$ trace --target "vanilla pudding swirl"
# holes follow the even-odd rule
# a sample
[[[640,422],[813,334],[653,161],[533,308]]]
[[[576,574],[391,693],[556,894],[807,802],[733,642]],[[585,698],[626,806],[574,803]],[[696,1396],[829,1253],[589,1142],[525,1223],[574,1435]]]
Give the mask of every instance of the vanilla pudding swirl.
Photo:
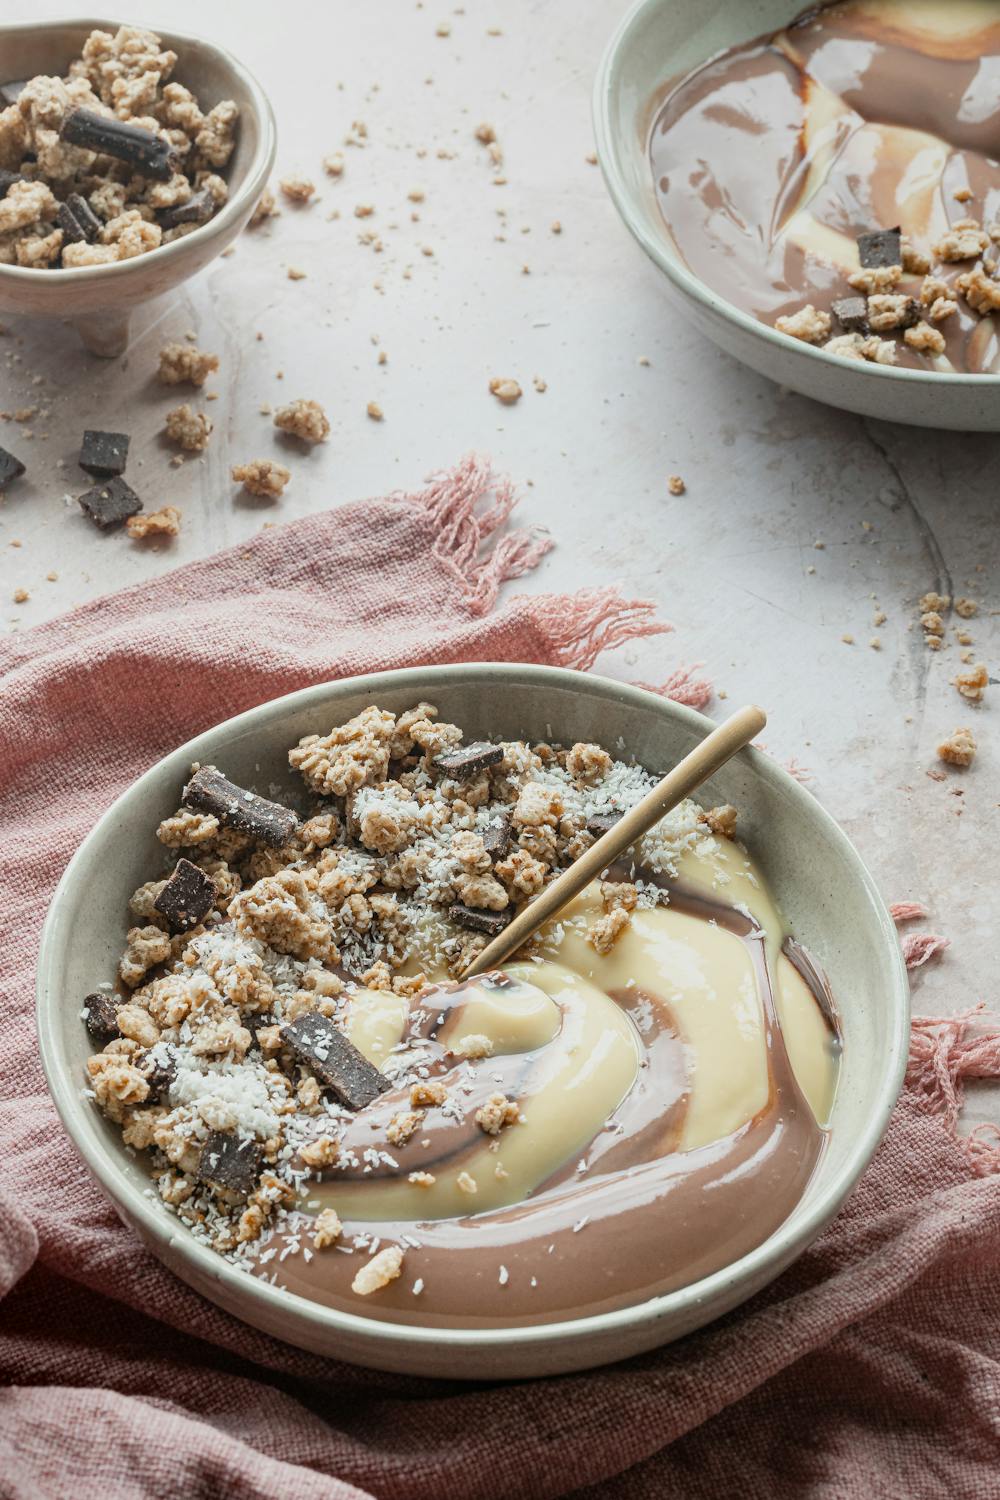
[[[856,235],[898,225],[916,248],[929,254],[951,225],[972,213],[984,226],[1000,219],[1000,2],[989,0],[850,0],[809,11],[783,31],[719,54],[671,87],[655,118],[648,146],[660,209],[682,258],[703,282],[738,307],[770,324],[810,303],[824,311],[847,290],[845,278],[859,267]],[[945,339],[944,353],[928,357],[900,343],[897,364],[981,373],[1000,370],[997,315],[980,316],[960,297],[957,311],[937,326]],[[896,290],[917,293],[920,276],[905,278]],[[939,271],[952,281],[971,262]]]
[[[740,845],[716,839],[714,849],[685,852],[674,881],[623,865],[615,876],[663,886],[669,903],[638,910],[609,953],[599,954],[587,939],[603,910],[598,888],[589,888],[541,935],[531,959],[461,985],[444,984],[411,1000],[382,991],[358,990],[352,997],[344,1030],[367,1059],[387,1072],[391,1063],[447,1085],[447,1098],[400,1147],[382,1150],[390,1121],[409,1106],[408,1087],[383,1094],[349,1120],[336,1163],[305,1182],[299,1207],[260,1246],[253,1273],[310,1299],[357,1314],[351,1279],[378,1244],[405,1246],[404,1272],[363,1305],[365,1316],[434,1326],[490,1327],[554,1321],[611,1310],[696,1281],[760,1245],[792,1213],[822,1155],[837,1076],[839,1049],[832,999],[819,971],[789,938],[759,872]],[[339,1243],[321,1254],[302,1254],[315,1215],[329,1207],[344,1221]],[[521,1118],[491,1137],[478,1126],[475,1113],[497,1092],[517,1103]]]

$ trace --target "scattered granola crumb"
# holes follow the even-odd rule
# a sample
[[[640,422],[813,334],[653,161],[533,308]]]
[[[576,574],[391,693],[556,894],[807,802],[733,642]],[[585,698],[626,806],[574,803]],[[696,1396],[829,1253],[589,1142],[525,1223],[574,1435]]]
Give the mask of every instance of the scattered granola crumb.
[[[219,356],[205,353],[193,345],[172,341],[161,348],[159,355],[158,376],[161,383],[170,385],[188,383],[201,388],[210,374],[219,369]]]
[[[959,597],[955,599],[953,607],[956,614],[965,619],[973,618],[978,612],[978,606],[977,602],[969,598],[963,597]]]
[[[290,471],[282,465],[270,459],[263,458],[250,461],[246,464],[233,466],[231,470],[231,478],[236,482],[240,482],[250,494],[268,498],[280,498],[291,477]]]
[[[552,222],[550,227],[551,233],[558,235],[562,233],[562,226],[560,221],[556,220]]]
[[[965,219],[956,222],[932,248],[934,256],[940,261],[951,262],[974,258],[982,253],[989,245],[989,235],[984,232],[976,220]]]
[[[420,203],[425,201],[425,192],[423,188],[415,187],[410,190],[407,195],[409,201],[416,203]]]
[[[964,203],[969,201],[975,196],[969,186],[964,186],[955,189],[952,195],[954,200],[960,203]]]
[[[333,152],[324,157],[322,163],[325,172],[330,176],[338,178],[343,174],[345,163],[345,158],[341,152]]]
[[[420,1187],[427,1188],[433,1186],[436,1181],[436,1177],[432,1173],[421,1171],[413,1171],[408,1174],[408,1181],[412,1184]]]
[[[367,203],[358,203],[354,209],[354,217],[361,218],[371,217],[375,212],[375,208],[373,204]]]
[[[483,122],[475,128],[474,135],[477,140],[483,144],[488,145],[497,142],[497,135],[495,129],[492,124]]]
[[[978,662],[971,667],[969,671],[958,673],[954,680],[954,684],[960,694],[970,702],[980,703],[985,695],[985,691],[989,681],[988,670],[984,662]]]
[[[815,308],[810,302],[794,314],[777,317],[775,324],[776,330],[801,341],[813,344],[817,344],[829,338],[832,325],[831,315]]]
[[[852,634],[846,633],[840,636],[842,642],[849,645],[853,645],[855,642],[855,638]]]
[[[673,496],[679,496],[686,493],[686,484],[683,478],[678,474],[673,474],[669,476],[667,481],[669,493]]]
[[[329,435],[331,428],[322,406],[316,401],[299,398],[287,405],[279,408],[274,415],[274,425],[281,430],[310,444],[317,444],[326,440]]]
[[[180,532],[181,512],[177,507],[166,506],[159,510],[149,513],[140,512],[127,518],[124,527],[131,538],[140,540],[150,537],[163,536],[176,537]]]
[[[316,1249],[322,1250],[336,1243],[342,1233],[342,1225],[338,1215],[332,1206],[322,1210],[316,1218],[312,1240]]]
[[[14,590],[13,597],[15,603],[21,603],[26,602],[31,598],[28,590],[22,587],[19,587]]]
[[[545,393],[547,390],[547,383],[544,378],[536,375],[533,379],[533,386],[536,392],[541,393]]]
[[[948,764],[960,767],[968,767],[975,757],[977,746],[972,731],[967,727],[955,728],[950,736],[938,745],[937,754],[940,759]]]
[[[300,174],[292,174],[279,180],[279,186],[283,194],[294,203],[302,205],[309,203],[316,191],[314,182]]]
[[[460,1191],[473,1195],[477,1193],[478,1189],[476,1181],[467,1171],[461,1171],[456,1178],[456,1184]]]
[[[165,422],[165,433],[170,440],[176,442],[186,451],[195,452],[204,452],[213,429],[213,424],[204,413],[196,412],[188,403],[167,412]]]
[[[307,278],[307,274],[305,270],[295,265],[287,267],[287,278],[294,281],[298,281]]]
[[[906,344],[919,352],[938,355],[944,353],[946,346],[945,337],[941,332],[926,321],[919,321],[913,326],[906,329],[903,336]]]
[[[480,1033],[470,1033],[459,1039],[451,1050],[457,1056],[462,1056],[472,1059],[477,1059],[491,1056],[493,1052],[493,1043],[489,1037]]]
[[[258,201],[249,220],[248,228],[255,228],[269,219],[278,216],[280,213],[274,193],[270,188],[265,188]]]
[[[367,403],[366,412],[367,416],[373,421],[380,422],[384,419],[384,413],[382,407],[376,401],[371,401]]]
[[[497,1092],[490,1095],[485,1102],[475,1113],[476,1124],[487,1134],[498,1137],[503,1127],[516,1123],[520,1116],[520,1108],[516,1101],[509,1099],[501,1093]]]
[[[523,395],[522,389],[516,380],[509,378],[496,377],[489,382],[489,390],[503,405],[514,405]]]
[[[400,1246],[387,1246],[363,1264],[352,1281],[352,1291],[361,1296],[367,1296],[387,1286],[400,1276],[405,1253]]]
[[[435,34],[441,38],[448,38],[451,34],[451,26],[449,22],[445,21],[440,21],[437,26]]]

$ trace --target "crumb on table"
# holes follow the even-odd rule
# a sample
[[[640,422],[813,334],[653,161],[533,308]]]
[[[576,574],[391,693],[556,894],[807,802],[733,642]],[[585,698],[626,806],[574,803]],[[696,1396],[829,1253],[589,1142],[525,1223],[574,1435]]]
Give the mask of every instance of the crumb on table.
[[[188,383],[201,388],[210,374],[219,369],[219,359],[216,355],[203,352],[195,345],[173,341],[163,346],[159,354],[158,377],[161,383],[170,385]]]
[[[180,533],[181,511],[173,506],[166,506],[157,511],[147,513],[143,512],[128,517],[125,522],[125,529],[130,537],[139,540],[151,537],[164,536],[175,537]]]
[[[244,464],[232,466],[231,477],[233,481],[241,483],[248,493],[264,498],[280,498],[291,477],[290,471],[284,466],[271,459],[257,458]]]

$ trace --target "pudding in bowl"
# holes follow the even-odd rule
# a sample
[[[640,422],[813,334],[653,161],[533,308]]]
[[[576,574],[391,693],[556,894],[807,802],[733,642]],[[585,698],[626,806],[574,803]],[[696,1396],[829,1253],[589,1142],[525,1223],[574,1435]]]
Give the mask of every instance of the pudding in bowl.
[[[650,164],[664,224],[688,268],[715,292],[776,330],[850,360],[952,373],[1000,374],[1000,93],[1000,4],[993,0],[948,4],[935,0],[838,0],[811,8],[786,27],[720,53],[667,87],[649,133]]]
[[[428,1327],[485,1328],[539,1324],[613,1311],[689,1285],[753,1252],[781,1227],[803,1195],[824,1152],[841,1048],[835,1006],[820,968],[792,939],[737,831],[736,808],[683,802],[553,921],[504,970],[466,981],[461,977],[486,941],[659,779],[590,742],[473,741],[426,701],[397,714],[374,706],[290,747],[289,760],[304,782],[298,808],[253,794],[213,766],[193,765],[176,812],[157,827],[168,865],[134,890],[117,992],[105,987],[85,997],[82,1019],[99,1047],[87,1060],[87,1093],[147,1162],[165,1210],[239,1270],[341,1311]]]
[[[847,839],[816,799],[761,752],[741,751],[702,790],[705,808],[738,807],[737,828],[789,925],[827,974],[837,1003],[836,1089],[822,1150],[789,1216],[756,1248],[686,1286],[605,1312],[506,1324],[425,1323],[386,1316],[385,1302],[415,1284],[414,1261],[404,1258],[400,1275],[369,1295],[352,1294],[337,1306],[271,1283],[270,1275],[307,1265],[305,1254],[271,1264],[268,1279],[211,1247],[222,1223],[193,1231],[166,1207],[150,1175],[150,1149],[125,1146],[119,1126],[86,1096],[88,1058],[102,1050],[80,1019],[82,997],[114,977],[128,929],[144,919],[126,909],[137,887],[170,873],[179,856],[155,838],[156,827],[173,817],[193,764],[223,767],[233,782],[307,814],[301,774],[288,765],[288,747],[311,735],[324,736],[375,702],[398,716],[421,699],[437,704],[442,719],[461,725],[471,740],[602,743],[620,760],[661,772],[691,751],[712,726],[701,714],[620,682],[549,667],[475,663],[388,672],[305,688],[221,723],[171,752],[128,788],[103,815],[71,861],[51,901],[39,951],[37,1019],[41,1063],[69,1139],[136,1239],[136,1257],[150,1252],[212,1304],[272,1336],[324,1356],[381,1369],[454,1379],[522,1378],[576,1370],[639,1354],[697,1329],[760,1291],[799,1256],[837,1212],[877,1147],[901,1083],[908,1040],[908,990],[896,931],[871,877]],[[333,1243],[321,1251],[302,1239],[317,1260],[349,1258]],[[302,1206],[306,1217],[317,1217],[323,1206],[311,1192]],[[566,1240],[585,1254],[589,1224]],[[503,1123],[499,1136],[501,1153],[512,1130],[527,1128]],[[689,832],[699,840],[714,831],[700,820]],[[490,1279],[499,1274],[500,1257],[490,1262]],[[408,1307],[424,1297],[407,1289]],[[718,847],[736,855],[722,833]]]

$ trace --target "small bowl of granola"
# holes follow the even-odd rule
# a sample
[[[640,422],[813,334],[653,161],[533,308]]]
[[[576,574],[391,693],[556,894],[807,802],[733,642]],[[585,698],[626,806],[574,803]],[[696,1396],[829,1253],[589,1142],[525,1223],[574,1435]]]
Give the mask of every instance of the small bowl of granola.
[[[88,20],[0,26],[0,311],[71,320],[89,351],[110,358],[127,348],[130,313],[135,306],[174,288],[223,252],[246,225],[265,187],[276,151],[276,130],[270,103],[256,79],[224,48],[192,36]]]
[[[499,971],[469,979],[466,969],[492,936],[641,797],[710,727],[700,715],[638,689],[557,668],[472,663],[387,673],[308,688],[221,724],[164,758],[119,799],[80,847],[55,893],[40,944],[37,1033],[47,1081],[72,1142],[129,1227],[181,1278],[235,1315],[303,1348],[379,1368],[455,1378],[525,1378],[623,1359],[679,1337],[735,1306],[776,1276],[830,1221],[873,1154],[900,1086],[908,1039],[908,988],[895,928],[857,854],[813,797],[761,753],[745,751],[610,867]]]
[[[980,80],[1000,64],[1000,5],[966,7],[959,20],[947,3],[914,6],[905,0],[836,0],[803,10],[801,0],[703,6],[692,0],[638,0],[618,24],[597,74],[593,106],[599,158],[613,202],[629,231],[664,276],[665,290],[702,332],[751,368],[808,397],[870,417],[958,430],[1000,431],[1000,102]]]

